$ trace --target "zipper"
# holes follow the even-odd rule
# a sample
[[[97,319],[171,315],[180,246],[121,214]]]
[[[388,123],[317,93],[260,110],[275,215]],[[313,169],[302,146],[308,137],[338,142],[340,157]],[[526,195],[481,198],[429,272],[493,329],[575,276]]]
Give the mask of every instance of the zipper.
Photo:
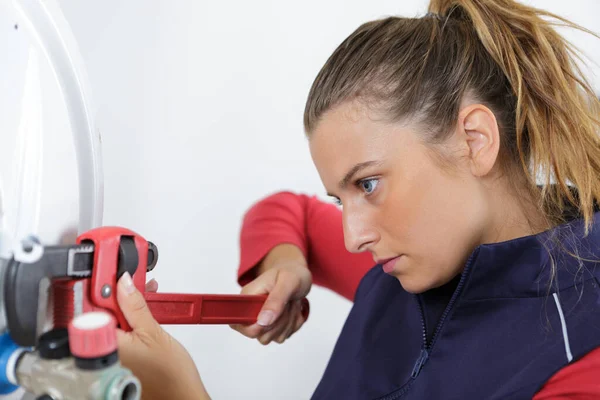
[[[427,329],[424,309],[422,301],[422,297],[420,295],[416,295],[420,318],[421,318],[422,334],[422,345],[420,353],[415,363],[411,374],[411,378],[414,379],[418,376],[421,370],[428,359],[430,347],[427,341]]]
[[[427,342],[427,331],[426,320],[424,314],[424,310],[421,296],[417,294],[417,302],[420,316],[421,320],[422,332],[422,346],[421,351],[417,360],[416,361],[411,374],[411,378],[413,379],[417,377],[428,358],[429,352],[429,345]]]
[[[410,380],[403,387],[388,395],[380,398],[377,400],[395,400],[404,396],[408,391],[418,376],[427,361],[436,342],[440,332],[450,311],[461,293],[471,269],[474,257],[479,253],[478,247],[469,257],[458,284],[436,327],[431,343],[427,343],[427,333],[424,312],[421,297],[417,295],[418,304],[421,320],[422,327],[423,343],[420,353],[413,367]]]
[[[420,295],[416,295],[420,318],[421,318],[422,336],[422,347],[418,358],[413,367],[410,380],[403,386],[391,393],[376,399],[379,400],[394,400],[403,396],[410,388],[416,377],[417,377],[428,358],[429,354],[427,340],[427,334],[426,323],[424,315],[424,311]]]
[[[422,368],[426,362],[429,356],[429,352],[428,352],[427,348],[423,348],[413,368],[413,370],[411,374],[411,378],[414,379],[418,376]]]
[[[437,323],[435,331],[432,337],[431,343],[427,343],[426,326],[423,306],[422,306],[420,297],[418,295],[418,302],[421,315],[423,338],[423,347],[419,356],[415,363],[411,376],[412,380],[417,377],[428,359],[448,315],[452,309],[458,297],[461,293],[471,268],[473,259],[480,249],[476,249],[469,257],[466,264],[458,284],[438,323]]]
[[[417,299],[418,309],[419,307],[419,313],[421,321],[422,331],[422,338],[423,348],[427,348],[428,345],[427,340],[427,330],[424,310],[422,302],[422,298],[420,295],[416,295]]]
[[[479,252],[479,248],[477,248],[469,257],[460,280],[454,293],[444,311],[438,323],[431,342],[430,349],[435,345],[436,341],[448,315],[452,309],[465,284],[465,282],[470,273],[470,270],[472,266],[472,262],[474,258]]]

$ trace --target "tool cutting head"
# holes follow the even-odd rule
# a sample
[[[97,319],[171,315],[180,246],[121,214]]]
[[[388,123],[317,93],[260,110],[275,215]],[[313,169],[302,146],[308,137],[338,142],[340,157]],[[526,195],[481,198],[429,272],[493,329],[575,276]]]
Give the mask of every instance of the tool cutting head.
[[[67,246],[41,246],[41,256],[34,260],[25,260],[14,257],[6,263],[6,267],[1,278],[6,322],[13,340],[21,346],[34,346],[49,316],[47,312],[51,298],[50,293],[54,295],[53,301],[59,306],[54,308],[54,322],[63,321],[65,326],[75,315],[103,307],[94,300],[92,279],[95,264],[102,266],[97,275],[107,280],[101,282],[99,296],[107,300],[108,296],[104,296],[105,287],[110,287],[110,296],[118,279],[125,271],[135,276],[141,260],[146,263],[143,276],[148,268],[153,268],[159,258],[156,246],[149,241],[145,251],[148,253],[141,256],[132,236],[116,236],[117,240],[114,261],[106,260],[99,264],[96,244],[84,240],[82,244]]]

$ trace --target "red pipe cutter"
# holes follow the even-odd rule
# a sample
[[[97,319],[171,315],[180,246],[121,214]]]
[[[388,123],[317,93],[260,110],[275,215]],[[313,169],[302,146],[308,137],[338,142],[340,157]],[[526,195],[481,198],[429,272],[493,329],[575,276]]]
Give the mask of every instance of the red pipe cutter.
[[[153,315],[160,324],[254,324],[267,296],[263,295],[188,294],[176,293],[145,293],[146,273],[154,268],[158,259],[158,251],[155,245],[131,230],[118,227],[101,227],[86,232],[78,237],[76,245],[44,247],[38,260],[24,262],[13,259],[8,263],[4,278],[4,298],[8,330],[16,343],[22,346],[34,346],[42,331],[48,305],[52,303],[52,308],[54,328],[66,327],[74,317],[83,313],[100,309],[111,312],[117,320],[120,328],[127,331],[131,329],[118,306],[116,298],[116,285],[119,278],[126,272],[130,273],[137,288],[143,293]],[[305,319],[309,316],[309,304],[307,299],[302,299],[302,312]],[[51,294],[52,302],[48,301]]]

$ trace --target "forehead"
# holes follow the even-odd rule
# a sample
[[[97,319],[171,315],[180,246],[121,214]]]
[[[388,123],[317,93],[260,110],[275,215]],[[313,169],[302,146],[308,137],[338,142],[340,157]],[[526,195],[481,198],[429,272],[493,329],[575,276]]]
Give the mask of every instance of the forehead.
[[[310,137],[309,143],[312,159],[326,188],[332,189],[354,165],[369,161],[383,161],[400,156],[404,149],[409,145],[413,135],[408,135],[408,128],[400,125],[387,122],[384,118],[368,110],[356,102],[350,102],[336,107],[324,114]]]

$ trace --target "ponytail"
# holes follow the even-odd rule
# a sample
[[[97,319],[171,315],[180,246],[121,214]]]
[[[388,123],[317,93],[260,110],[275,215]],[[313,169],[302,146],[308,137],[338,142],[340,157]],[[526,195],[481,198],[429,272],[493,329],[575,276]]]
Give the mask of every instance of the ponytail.
[[[443,20],[455,19],[471,23],[480,41],[507,78],[516,99],[514,121],[517,152],[531,190],[535,192],[538,177],[543,173],[544,179],[537,197],[541,208],[552,222],[559,223],[567,205],[564,201],[575,207],[586,223],[586,233],[591,226],[595,204],[600,203],[600,103],[575,61],[580,59],[576,49],[556,32],[553,26],[558,23],[598,36],[592,32],[556,15],[508,0],[431,0],[429,7],[430,13],[435,13]],[[571,190],[570,185],[575,187],[576,191]]]

